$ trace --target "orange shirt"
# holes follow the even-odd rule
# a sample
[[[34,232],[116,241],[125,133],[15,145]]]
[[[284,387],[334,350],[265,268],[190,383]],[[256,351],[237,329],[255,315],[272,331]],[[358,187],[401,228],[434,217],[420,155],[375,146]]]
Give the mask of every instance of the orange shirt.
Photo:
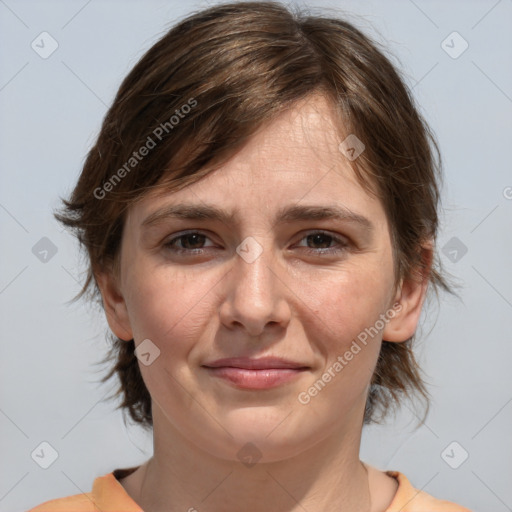
[[[128,495],[118,480],[135,470],[136,468],[116,470],[106,475],[99,477],[94,480],[92,492],[48,501],[27,511],[29,512],[143,512],[139,505]],[[470,510],[450,502],[436,499],[424,492],[416,490],[404,475],[396,471],[388,471],[385,473],[398,480],[398,489],[392,502],[385,512],[471,512]]]

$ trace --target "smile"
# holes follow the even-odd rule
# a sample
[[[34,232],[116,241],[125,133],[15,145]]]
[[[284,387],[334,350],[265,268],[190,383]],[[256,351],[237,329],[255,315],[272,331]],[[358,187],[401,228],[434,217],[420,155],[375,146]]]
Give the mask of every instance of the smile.
[[[202,366],[214,377],[222,379],[230,384],[242,389],[260,390],[273,388],[295,380],[302,372],[311,368],[302,362],[294,361],[280,357],[267,355],[259,358],[247,357],[242,356],[218,359],[206,363]]]
[[[240,388],[257,390],[273,388],[296,379],[302,372],[306,371],[306,368],[278,368],[252,369],[232,367],[205,367],[211,375],[229,382]]]

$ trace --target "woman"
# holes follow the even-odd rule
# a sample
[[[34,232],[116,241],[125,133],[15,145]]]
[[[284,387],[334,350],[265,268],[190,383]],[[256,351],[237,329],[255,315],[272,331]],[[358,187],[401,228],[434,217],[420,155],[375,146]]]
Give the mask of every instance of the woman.
[[[118,374],[123,407],[135,422],[153,429],[154,455],[138,468],[119,469],[94,481],[92,492],[46,502],[31,511],[221,511],[335,510],[367,512],[468,511],[462,507],[415,490],[404,475],[396,471],[383,472],[359,460],[362,425],[377,420],[406,398],[427,396],[411,346],[427,290],[448,287],[437,266],[436,249],[439,168],[436,144],[396,70],[370,39],[342,19],[294,14],[278,3],[246,2],[218,5],[184,19],[151,48],[123,81],[70,200],[57,218],[74,231],[90,256],[89,275],[82,292],[99,293],[113,337],[114,365],[106,379]]]

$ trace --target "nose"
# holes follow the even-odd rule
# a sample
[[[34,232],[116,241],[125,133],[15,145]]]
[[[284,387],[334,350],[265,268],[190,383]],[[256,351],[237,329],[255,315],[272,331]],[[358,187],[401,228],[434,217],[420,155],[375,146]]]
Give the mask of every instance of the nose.
[[[224,297],[220,309],[220,319],[222,324],[230,329],[241,329],[251,336],[258,336],[264,333],[265,329],[285,328],[290,320],[289,295],[291,291],[284,281],[282,268],[274,256],[270,247],[261,245],[253,240],[249,252],[242,250],[236,254],[232,269],[226,276],[224,282]]]

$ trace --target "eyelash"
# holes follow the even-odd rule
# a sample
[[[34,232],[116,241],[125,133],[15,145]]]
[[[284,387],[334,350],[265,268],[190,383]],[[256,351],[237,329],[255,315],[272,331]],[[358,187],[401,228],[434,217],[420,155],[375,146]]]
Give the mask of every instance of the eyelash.
[[[318,230],[310,232],[303,236],[300,240],[301,241],[311,236],[318,235],[323,235],[331,239],[331,243],[336,243],[339,247],[332,247],[324,249],[315,249],[307,247],[301,247],[308,253],[318,255],[326,254],[331,255],[346,251],[349,245],[345,240],[335,235],[325,231]],[[208,239],[207,235],[198,231],[190,231],[181,234],[164,243],[165,248],[177,254],[202,255],[209,248],[186,249],[180,248],[176,248],[175,245],[179,240],[191,235],[200,235]]]

